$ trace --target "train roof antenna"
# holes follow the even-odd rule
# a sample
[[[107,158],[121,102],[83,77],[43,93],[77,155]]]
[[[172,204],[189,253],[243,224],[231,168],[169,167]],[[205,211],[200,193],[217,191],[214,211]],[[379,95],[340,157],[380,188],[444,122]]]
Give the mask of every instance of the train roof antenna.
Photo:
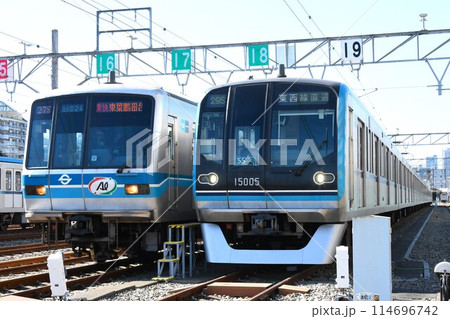
[[[114,70],[110,70],[108,74],[108,82],[105,83],[108,84],[114,84],[118,83],[116,81],[116,75]]]
[[[285,70],[285,66],[284,64],[280,64],[279,67],[279,71],[278,78],[284,78],[286,77]]]

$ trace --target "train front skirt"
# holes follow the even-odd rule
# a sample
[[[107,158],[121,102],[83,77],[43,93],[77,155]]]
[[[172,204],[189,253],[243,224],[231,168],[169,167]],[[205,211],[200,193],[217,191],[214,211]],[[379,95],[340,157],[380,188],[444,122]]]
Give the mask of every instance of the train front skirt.
[[[201,227],[205,246],[206,258],[208,262],[215,263],[250,264],[331,264],[334,258],[336,248],[340,243],[346,229],[346,224],[326,224],[319,227],[311,239],[306,247],[296,250],[260,250],[234,249],[228,245],[219,226],[215,224],[206,223],[202,223]]]

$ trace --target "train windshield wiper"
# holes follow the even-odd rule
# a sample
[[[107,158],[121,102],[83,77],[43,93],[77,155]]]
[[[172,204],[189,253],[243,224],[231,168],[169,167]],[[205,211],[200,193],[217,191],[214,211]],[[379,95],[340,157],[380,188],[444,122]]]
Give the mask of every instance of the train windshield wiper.
[[[125,168],[131,168],[126,164],[128,163],[125,163],[117,169],[117,173],[122,173]]]

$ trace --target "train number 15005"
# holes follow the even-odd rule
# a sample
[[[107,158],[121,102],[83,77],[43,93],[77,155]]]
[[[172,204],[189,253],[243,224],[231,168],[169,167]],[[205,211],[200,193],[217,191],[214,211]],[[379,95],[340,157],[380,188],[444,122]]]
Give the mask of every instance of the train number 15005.
[[[253,178],[240,177],[238,178],[234,178],[234,186],[244,187],[249,186],[259,186],[260,184],[260,179],[259,177]]]

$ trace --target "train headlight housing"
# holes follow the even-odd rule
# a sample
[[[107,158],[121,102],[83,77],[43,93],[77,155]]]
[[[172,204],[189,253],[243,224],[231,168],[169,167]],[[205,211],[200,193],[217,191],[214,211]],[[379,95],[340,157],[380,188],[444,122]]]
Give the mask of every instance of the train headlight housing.
[[[46,190],[44,185],[26,185],[25,187],[25,191],[26,195],[37,196],[45,196],[46,194]]]
[[[331,173],[325,173],[321,171],[319,171],[314,174],[313,179],[314,183],[318,185],[321,185],[329,183],[333,183],[335,180],[335,175]]]
[[[210,172],[212,173],[198,175],[200,176],[199,177],[198,180],[200,184],[205,184],[213,186],[217,184],[219,180],[219,178],[217,174],[213,172]]]
[[[150,189],[148,184],[126,184],[125,187],[125,193],[128,195],[146,195],[150,193]]]

